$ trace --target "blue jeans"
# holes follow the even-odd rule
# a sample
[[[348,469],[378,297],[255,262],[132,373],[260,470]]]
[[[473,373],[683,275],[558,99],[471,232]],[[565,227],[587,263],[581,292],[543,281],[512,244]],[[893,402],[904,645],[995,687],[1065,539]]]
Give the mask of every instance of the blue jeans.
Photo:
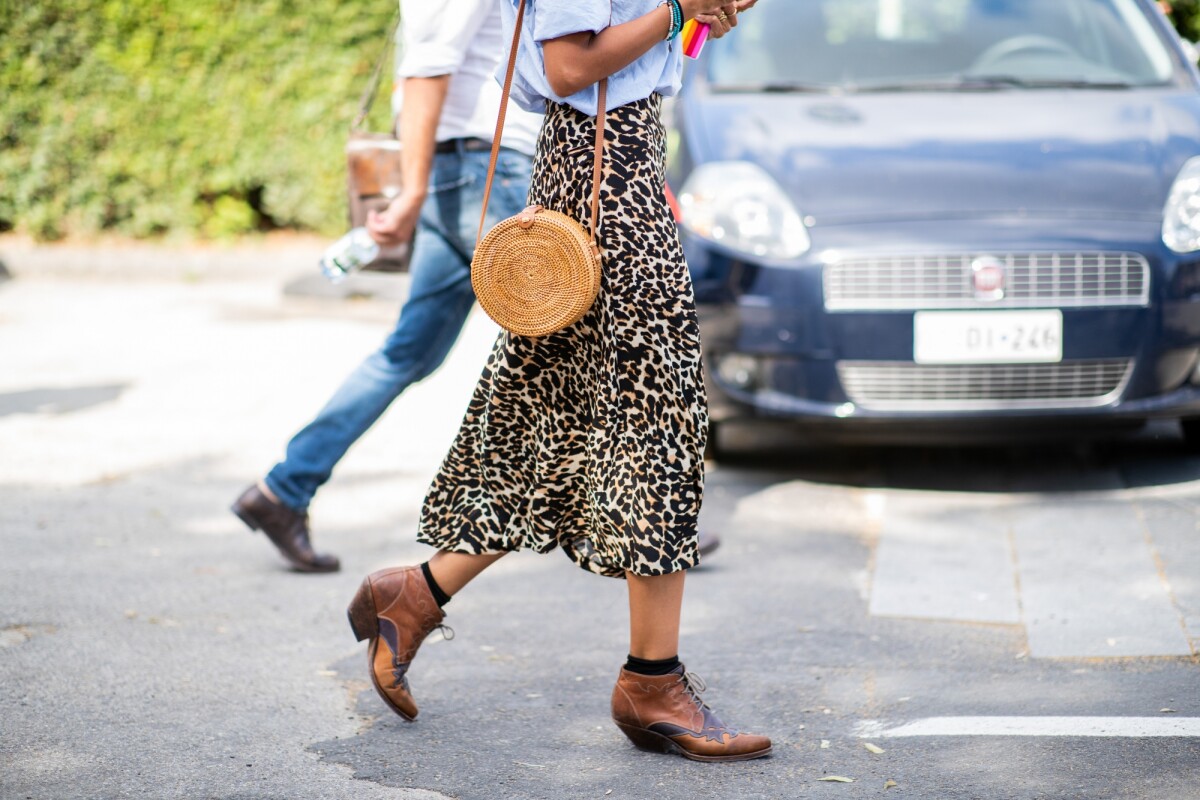
[[[371,354],[343,383],[316,417],[289,441],[284,460],[273,466],[264,482],[286,506],[302,513],[345,453],[407,387],[431,374],[445,359],[461,331],[474,300],[470,271],[490,153],[461,151],[436,155],[429,187],[413,243],[410,292],[394,328],[378,350]],[[502,148],[488,211],[488,226],[519,212],[526,205],[532,162],[526,155]]]

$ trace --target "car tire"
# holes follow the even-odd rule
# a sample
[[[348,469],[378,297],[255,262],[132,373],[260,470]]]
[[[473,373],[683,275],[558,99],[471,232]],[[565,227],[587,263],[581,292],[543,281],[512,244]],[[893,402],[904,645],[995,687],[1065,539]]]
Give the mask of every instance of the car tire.
[[[1180,420],[1185,448],[1188,452],[1200,454],[1200,418],[1184,418]]]

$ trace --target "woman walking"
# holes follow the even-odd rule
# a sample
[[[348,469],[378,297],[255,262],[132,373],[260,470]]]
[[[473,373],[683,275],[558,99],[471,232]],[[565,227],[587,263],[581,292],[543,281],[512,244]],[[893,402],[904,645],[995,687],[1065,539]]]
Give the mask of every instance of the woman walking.
[[[664,191],[665,134],[660,119],[661,96],[678,91],[681,71],[679,27],[694,16],[711,24],[713,38],[726,34],[755,0],[719,4],[712,0],[500,0],[510,36],[525,2],[512,96],[525,109],[547,111],[537,147],[529,201],[589,224],[596,113],[604,113],[606,125],[599,230],[603,272],[598,300],[579,323],[539,339],[503,333],[496,342],[457,437],[425,499],[418,538],[439,551],[423,565],[380,570],[366,577],[348,611],[357,639],[370,639],[368,664],[376,690],[392,709],[411,722],[418,712],[406,675],[422,640],[445,618],[441,607],[478,574],[507,553],[524,547],[546,553],[560,546],[582,569],[627,580],[630,616],[630,651],[612,694],[612,718],[637,746],[705,761],[744,760],[769,754],[771,740],[727,727],[699,698],[704,685],[677,658],[685,571],[696,564],[697,517],[701,504],[707,413],[693,291]],[[608,101],[598,110],[599,82],[606,79]]]

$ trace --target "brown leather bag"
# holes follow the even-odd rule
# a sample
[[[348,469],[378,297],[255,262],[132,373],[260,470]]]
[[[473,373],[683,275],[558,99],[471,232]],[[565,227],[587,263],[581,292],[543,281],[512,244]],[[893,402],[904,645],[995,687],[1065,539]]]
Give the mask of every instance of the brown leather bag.
[[[403,186],[401,155],[402,146],[396,135],[395,122],[391,132],[371,132],[364,130],[365,122],[376,97],[389,53],[394,44],[399,18],[398,13],[390,27],[386,44],[374,67],[369,83],[360,99],[358,114],[351,125],[345,149],[347,161],[347,185],[349,218],[351,228],[365,226],[370,210],[383,210],[401,191]],[[368,265],[363,269],[386,272],[401,272],[409,270],[409,247],[395,249]]]

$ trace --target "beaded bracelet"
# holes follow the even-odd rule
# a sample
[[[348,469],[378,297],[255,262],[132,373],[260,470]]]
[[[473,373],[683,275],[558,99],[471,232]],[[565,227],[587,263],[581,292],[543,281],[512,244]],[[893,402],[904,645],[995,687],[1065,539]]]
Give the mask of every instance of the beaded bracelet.
[[[671,26],[665,39],[669,41],[678,36],[683,27],[683,13],[679,0],[664,0],[659,6],[667,6],[671,15]]]
[[[670,0],[664,0],[658,4],[658,7],[667,7],[670,17],[668,32],[664,38],[666,40],[672,39],[675,34],[675,13],[674,6]]]

